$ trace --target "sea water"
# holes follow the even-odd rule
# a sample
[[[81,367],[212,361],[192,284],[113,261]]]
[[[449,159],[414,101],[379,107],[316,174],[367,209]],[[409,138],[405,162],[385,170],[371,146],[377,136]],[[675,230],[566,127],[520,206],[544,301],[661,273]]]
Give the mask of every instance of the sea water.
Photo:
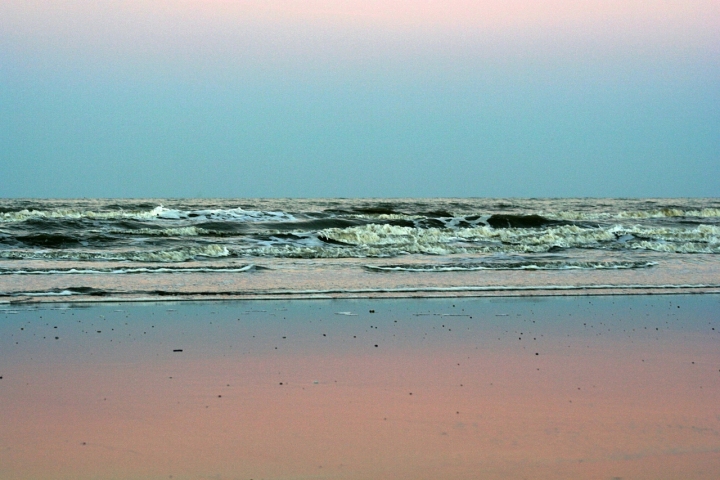
[[[720,280],[720,199],[577,199],[424,198],[418,199],[80,199],[74,200],[0,199],[0,301],[101,300],[388,296],[511,295],[522,294],[719,292]]]

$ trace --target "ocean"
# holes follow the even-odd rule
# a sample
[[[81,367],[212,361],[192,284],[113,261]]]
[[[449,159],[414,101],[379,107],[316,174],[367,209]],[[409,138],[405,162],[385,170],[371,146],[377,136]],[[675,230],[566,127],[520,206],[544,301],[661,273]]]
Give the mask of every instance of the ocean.
[[[0,302],[156,300],[274,298],[560,295],[603,293],[699,293],[720,291],[720,199],[609,199],[422,198],[403,199],[0,199]]]

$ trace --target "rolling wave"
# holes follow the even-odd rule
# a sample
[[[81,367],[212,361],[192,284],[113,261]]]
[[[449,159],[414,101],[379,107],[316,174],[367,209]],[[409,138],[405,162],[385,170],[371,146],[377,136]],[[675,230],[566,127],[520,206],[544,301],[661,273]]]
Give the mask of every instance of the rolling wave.
[[[235,201],[170,201],[172,208],[140,201],[0,201],[15,208],[0,208],[0,259],[159,262],[183,262],[198,258],[209,259],[227,257],[330,258],[393,257],[410,254],[438,256],[456,254],[506,253],[529,254],[574,249],[663,252],[670,254],[720,254],[720,209],[717,201],[606,200],[601,202],[580,199],[560,200],[519,200],[511,202],[493,200],[421,199],[417,200],[379,201],[330,200],[326,201],[260,200],[237,207]]]
[[[687,210],[676,208],[665,208],[661,209],[637,210],[613,212],[586,212],[570,211],[548,212],[542,214],[548,216],[549,218],[567,220],[586,220],[625,219],[649,219],[690,217],[697,218],[720,218],[720,208],[689,209]]]
[[[22,222],[33,219],[58,219],[65,220],[69,219],[110,220],[126,219],[143,220],[163,219],[168,220],[211,220],[253,222],[284,221],[295,221],[292,215],[282,212],[269,212],[246,210],[241,208],[221,209],[183,210],[166,208],[161,205],[149,210],[132,211],[122,210],[99,211],[67,209],[46,210],[33,210],[25,209],[18,211],[0,213],[0,222]]]
[[[123,252],[113,251],[100,252],[96,251],[68,250],[45,250],[39,251],[17,250],[0,250],[0,258],[19,260],[35,260],[39,259],[50,260],[102,261],[124,261],[147,262],[183,262],[195,259],[199,257],[213,258],[226,257],[231,255],[230,251],[223,245],[209,245],[202,247],[188,247],[166,250],[142,251],[127,251]]]
[[[512,252],[523,253],[539,253],[571,248],[593,248],[619,250],[638,249],[684,253],[720,253],[720,226],[701,225],[694,228],[661,228],[615,225],[603,228],[590,228],[573,225],[555,226],[539,229],[497,229],[485,226],[481,227],[450,229],[400,227],[373,224],[366,226],[323,230],[317,235],[321,240],[337,245],[365,249],[384,249],[389,252],[423,253],[427,254]]]
[[[609,227],[591,228],[574,225],[565,225],[531,229],[511,228],[498,229],[487,226],[454,229],[405,227],[388,224],[368,224],[360,226],[324,229],[313,235],[305,232],[287,233],[280,232],[229,239],[222,244],[198,245],[195,239],[188,244],[175,246],[180,240],[170,242],[170,248],[159,249],[151,243],[136,242],[132,248],[96,250],[77,248],[59,248],[66,245],[47,246],[42,249],[0,249],[0,258],[11,259],[81,260],[85,261],[102,260],[145,262],[182,262],[199,258],[244,257],[311,258],[359,258],[372,257],[383,258],[414,254],[438,256],[442,255],[484,253],[528,254],[554,252],[571,249],[623,251],[648,251],[689,254],[720,254],[720,226],[700,225],[693,228],[652,227],[614,225]],[[200,231],[186,231],[188,237],[200,237]],[[72,247],[77,246],[66,239],[59,239]],[[163,232],[167,236],[178,232]]]

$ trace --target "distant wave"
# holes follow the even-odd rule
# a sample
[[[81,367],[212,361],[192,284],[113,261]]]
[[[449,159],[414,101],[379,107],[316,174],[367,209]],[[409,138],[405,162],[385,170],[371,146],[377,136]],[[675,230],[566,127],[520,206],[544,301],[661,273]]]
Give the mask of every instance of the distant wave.
[[[282,221],[294,221],[294,216],[283,212],[268,212],[245,210],[241,208],[193,210],[188,211],[166,208],[162,206],[158,206],[151,210],[133,211],[120,210],[102,211],[65,209],[49,210],[50,211],[24,209],[16,212],[8,212],[0,213],[0,222],[20,222],[32,219],[82,219],[101,220],[124,219],[147,220],[157,219],[176,220],[186,219],[203,220],[215,220],[253,222]]]
[[[292,215],[282,212],[268,212],[245,210],[241,208],[227,209],[211,209],[186,211],[174,209],[168,209],[161,206],[154,210],[157,214],[157,218],[176,220],[182,219],[205,220],[217,220],[230,221],[253,222],[288,221],[294,221],[295,219]]]
[[[348,211],[328,209],[321,213],[322,217],[335,218],[381,220],[401,220],[409,222],[423,220],[433,225],[462,226],[482,224],[496,228],[537,228],[552,225],[565,224],[569,222],[593,220],[672,218],[720,218],[720,208],[684,209],[674,208],[619,211],[542,211],[524,214],[492,213],[461,214],[449,211],[422,211],[406,213],[387,208],[361,208]],[[149,210],[99,210],[63,209],[47,210],[25,209],[14,211],[0,212],[0,223],[21,222],[33,219],[78,220],[84,219],[95,220],[181,220],[204,221],[259,222],[295,222],[299,220],[294,214],[281,211],[246,210],[241,208],[228,208],[187,210],[168,208],[161,205]]]
[[[192,260],[198,257],[207,257],[211,258],[226,257],[232,254],[225,246],[217,245],[208,245],[201,247],[189,247],[167,250],[145,251],[111,252],[113,251],[104,252],[73,250],[51,250],[37,251],[15,250],[0,250],[0,258],[31,260],[29,259],[94,261],[100,260],[148,262],[182,262]]]
[[[720,209],[716,208],[706,208],[702,209],[686,210],[675,208],[666,208],[664,209],[658,209],[612,212],[588,212],[566,211],[541,213],[549,218],[567,220],[593,220],[616,219],[638,219],[661,218],[677,218],[684,217],[707,218],[716,218],[720,217]]]

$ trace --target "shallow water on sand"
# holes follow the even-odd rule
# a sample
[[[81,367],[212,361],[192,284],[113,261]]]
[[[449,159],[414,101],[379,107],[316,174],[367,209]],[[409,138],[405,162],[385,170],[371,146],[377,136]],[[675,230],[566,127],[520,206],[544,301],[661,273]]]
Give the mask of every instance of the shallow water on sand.
[[[462,478],[716,479],[720,470],[720,295],[655,296],[254,301],[79,305],[61,304],[10,306],[0,311],[0,426],[0,478],[133,478],[138,479],[257,478],[412,479]]]

